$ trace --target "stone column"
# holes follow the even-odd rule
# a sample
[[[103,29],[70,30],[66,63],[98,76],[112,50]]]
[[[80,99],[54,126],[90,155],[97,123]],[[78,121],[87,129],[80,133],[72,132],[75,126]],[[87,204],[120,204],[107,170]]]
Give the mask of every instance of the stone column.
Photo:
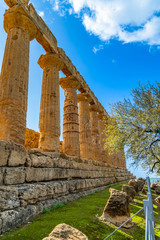
[[[65,90],[64,112],[63,119],[63,152],[69,155],[74,156],[80,156],[80,151],[79,132],[79,122],[78,113],[77,96],[77,92],[76,92],[79,87],[79,83],[75,78],[71,77],[68,77],[60,79],[60,83],[61,87]]]
[[[95,105],[91,105],[90,107],[90,111],[91,127],[92,138],[93,154],[93,159],[97,161],[102,161],[101,151],[100,138],[99,130],[98,125],[98,119],[97,106]]]
[[[126,162],[125,153],[123,149],[121,154],[122,156],[122,168],[126,169]]]
[[[102,159],[103,162],[108,163],[109,154],[108,153],[107,149],[104,148],[105,144],[105,142],[106,136],[104,130],[105,132],[105,118],[106,116],[104,114],[100,113],[98,115],[98,124],[100,136],[100,143],[101,147]]]
[[[63,64],[56,54],[50,53],[45,54],[47,55],[43,55],[39,58],[38,63],[43,70],[43,77],[42,88],[41,99],[40,112],[39,125],[40,135],[39,144],[39,148],[45,151],[54,151],[59,152],[60,148],[60,139],[59,141],[60,133],[60,106],[59,85],[59,70],[62,68]]]
[[[28,84],[29,62],[29,44],[31,40],[35,37],[37,32],[36,28],[21,7],[17,6],[12,9],[6,10],[4,17],[4,29],[8,34],[7,38],[2,66],[0,77],[0,140],[11,141],[21,144],[24,144],[26,125],[27,100],[28,98]]]
[[[82,94],[78,94],[79,110],[79,120],[80,142],[80,156],[89,160],[93,160],[93,152],[92,143],[91,126],[90,118],[89,101],[89,95],[85,93],[80,93]]]

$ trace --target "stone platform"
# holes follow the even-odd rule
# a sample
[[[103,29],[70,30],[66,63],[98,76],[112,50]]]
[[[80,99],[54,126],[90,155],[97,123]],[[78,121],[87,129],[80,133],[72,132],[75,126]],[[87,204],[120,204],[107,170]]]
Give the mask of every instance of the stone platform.
[[[72,201],[77,199],[80,197],[85,196],[98,190],[104,189],[107,185],[128,180],[134,176],[126,169],[110,166],[102,162],[93,161],[75,157],[71,157],[61,153],[43,152],[42,150],[36,149],[26,151],[24,147],[18,144],[0,141],[0,233],[3,233],[9,229],[19,225],[27,221],[37,215],[42,213],[43,209],[48,208],[58,203],[66,201]]]

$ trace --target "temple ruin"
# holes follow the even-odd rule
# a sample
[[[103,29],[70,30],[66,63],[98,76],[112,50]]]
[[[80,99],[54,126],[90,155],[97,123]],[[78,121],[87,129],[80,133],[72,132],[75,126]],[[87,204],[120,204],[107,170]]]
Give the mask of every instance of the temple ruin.
[[[134,177],[126,168],[125,156],[123,152],[110,156],[104,147],[105,133],[104,135],[105,121],[109,116],[104,108],[98,100],[85,81],[65,53],[62,48],[58,47],[56,39],[43,20],[37,13],[32,4],[28,4],[29,0],[4,0],[9,8],[5,11],[4,18],[4,28],[7,34],[6,44],[0,77],[0,204],[0,233],[5,232],[9,228],[15,227],[42,212],[44,208],[48,208],[59,202],[75,200],[80,197],[95,191],[95,189],[103,189],[109,184],[124,181]],[[40,134],[37,133],[36,139],[40,138],[37,144],[38,148],[25,149],[26,118],[28,97],[29,53],[30,42],[34,39],[44,48],[46,54],[39,57],[38,64],[43,70],[39,125]],[[65,97],[63,119],[63,140],[60,144],[60,98],[59,93],[60,87],[64,89],[65,93]],[[59,71],[63,71],[65,78],[59,78]]]

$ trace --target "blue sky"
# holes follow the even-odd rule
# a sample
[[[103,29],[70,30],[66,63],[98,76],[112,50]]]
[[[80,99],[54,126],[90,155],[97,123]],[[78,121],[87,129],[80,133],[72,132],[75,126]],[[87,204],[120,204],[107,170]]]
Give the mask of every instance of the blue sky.
[[[146,83],[151,82],[160,81],[160,19],[159,15],[160,9],[160,0],[111,0],[41,0],[31,0],[36,9],[43,18],[57,39],[59,47],[63,48],[72,61],[107,111],[109,111],[109,105],[124,98],[129,98],[131,89],[137,87],[138,82]],[[42,69],[38,66],[37,62],[40,55],[45,53],[42,47],[34,40],[30,46],[30,62],[29,85],[28,107],[27,120],[27,127],[38,131],[38,125],[42,77]],[[1,65],[3,57],[6,38],[6,34],[3,28],[3,15],[7,6],[1,0],[0,5],[0,30],[1,36],[0,65]],[[63,108],[64,94],[61,88],[61,123],[63,119]],[[145,175],[142,169],[138,169],[138,176]],[[59,76],[64,76],[61,72]]]

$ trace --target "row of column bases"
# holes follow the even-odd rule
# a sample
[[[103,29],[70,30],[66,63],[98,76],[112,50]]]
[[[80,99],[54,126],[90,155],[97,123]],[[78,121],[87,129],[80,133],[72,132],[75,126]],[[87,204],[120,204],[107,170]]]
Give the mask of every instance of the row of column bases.
[[[47,53],[39,58],[38,63],[43,70],[43,77],[41,98],[39,127],[40,133],[39,148],[45,151],[54,151],[59,152],[60,144],[60,107],[59,84],[65,91],[64,113],[63,120],[63,152],[72,156],[80,156],[89,160],[93,160],[106,162],[108,155],[107,151],[104,148],[104,129],[105,127],[102,113],[98,112],[96,105],[89,105],[93,101],[88,94],[84,92],[77,95],[77,91],[80,87],[80,83],[75,78],[71,76],[59,79],[59,71],[63,68],[63,64],[56,53]],[[29,43],[36,37],[37,29],[29,18],[21,11],[17,8],[7,10],[4,16],[4,28],[8,35],[7,37],[5,50],[0,77],[0,140],[10,141],[15,142],[20,144],[24,144],[26,127],[26,119],[28,92],[29,53]],[[78,102],[79,104],[79,112],[78,109]]]

